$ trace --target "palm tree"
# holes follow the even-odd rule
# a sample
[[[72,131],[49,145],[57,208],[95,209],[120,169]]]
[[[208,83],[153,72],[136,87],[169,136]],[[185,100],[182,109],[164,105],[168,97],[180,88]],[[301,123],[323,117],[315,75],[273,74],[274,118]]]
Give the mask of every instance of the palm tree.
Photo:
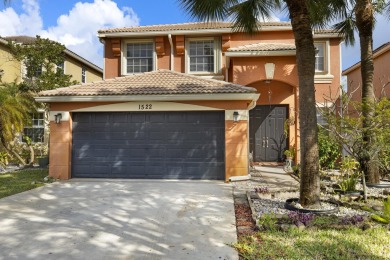
[[[284,0],[288,9],[295,38],[296,52],[296,57],[298,69],[299,85],[299,111],[301,138],[300,146],[301,160],[301,170],[300,203],[304,206],[310,206],[318,204],[320,200],[319,157],[318,152],[318,134],[316,112],[314,80],[315,68],[315,51],[313,37],[312,33],[314,25],[323,25],[325,21],[334,15],[331,11],[332,5],[319,0]],[[179,0],[183,9],[195,18],[206,21],[211,21],[222,20],[228,18],[232,18],[234,22],[233,28],[237,30],[241,30],[252,34],[258,32],[258,18],[269,18],[273,10],[280,9],[282,5],[282,1],[276,0],[221,0],[217,1],[203,0]],[[320,8],[325,10],[319,12],[313,12],[313,10]]]
[[[26,164],[24,160],[12,148],[10,144],[15,138],[15,133],[22,133],[25,124],[30,118],[31,112],[35,111],[35,102],[32,95],[29,93],[20,91],[19,84],[11,83],[7,84],[0,85],[0,143],[8,153],[14,156],[24,165]]]
[[[346,45],[353,45],[355,41],[354,32],[357,30],[359,34],[361,62],[362,94],[363,136],[363,142],[366,149],[362,154],[360,160],[360,166],[366,177],[369,183],[380,183],[380,177],[378,165],[378,159],[376,151],[376,137],[373,130],[372,125],[374,114],[374,109],[375,97],[373,81],[374,75],[373,50],[373,31],[375,23],[375,15],[382,12],[386,9],[390,17],[390,3],[386,3],[388,0],[337,0],[340,1],[339,10],[339,14],[342,21],[334,25],[334,28],[345,34]]]

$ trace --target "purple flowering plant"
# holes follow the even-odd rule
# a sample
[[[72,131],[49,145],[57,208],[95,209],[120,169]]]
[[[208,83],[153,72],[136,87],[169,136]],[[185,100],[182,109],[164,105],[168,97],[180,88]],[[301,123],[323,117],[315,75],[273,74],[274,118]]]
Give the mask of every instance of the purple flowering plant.
[[[314,214],[310,213],[301,213],[296,211],[292,211],[288,213],[288,216],[292,223],[296,225],[297,226],[302,226],[300,225],[308,226],[313,220],[315,216]]]

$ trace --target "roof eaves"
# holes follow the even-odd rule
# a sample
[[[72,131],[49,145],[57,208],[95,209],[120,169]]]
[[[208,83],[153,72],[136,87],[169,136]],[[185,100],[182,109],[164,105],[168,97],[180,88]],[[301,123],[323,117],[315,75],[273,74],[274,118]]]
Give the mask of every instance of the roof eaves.
[[[374,59],[379,56],[388,51],[390,51],[390,42],[386,43],[377,48],[373,51],[373,59]],[[354,64],[348,68],[343,71],[342,72],[342,76],[346,76],[353,71],[361,67],[361,61],[358,61],[358,62]]]
[[[91,62],[82,57],[70,50],[66,48],[64,51],[65,54],[68,55],[73,58],[88,66],[101,73],[103,73],[103,69],[99,67]]]

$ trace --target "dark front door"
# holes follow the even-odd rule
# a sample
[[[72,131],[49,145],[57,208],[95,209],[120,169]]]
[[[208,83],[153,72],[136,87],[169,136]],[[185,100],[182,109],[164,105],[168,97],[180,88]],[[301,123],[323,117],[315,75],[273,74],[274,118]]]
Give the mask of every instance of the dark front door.
[[[283,157],[283,153],[286,148],[286,137],[284,134],[284,123],[288,116],[288,105],[259,105],[250,111],[250,151],[253,152],[253,159],[257,162],[273,162],[282,161]]]
[[[91,178],[138,178],[161,179],[224,179],[225,175],[225,119],[224,112],[213,112],[204,111],[200,112],[115,112],[73,113],[72,177]]]

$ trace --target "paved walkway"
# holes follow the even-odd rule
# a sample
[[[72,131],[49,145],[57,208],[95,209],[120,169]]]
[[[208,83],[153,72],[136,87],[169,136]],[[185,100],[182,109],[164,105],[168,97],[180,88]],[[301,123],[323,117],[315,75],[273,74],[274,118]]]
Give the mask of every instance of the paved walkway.
[[[273,167],[255,166],[251,172],[251,176],[252,176],[250,180],[244,181],[232,182],[233,186],[239,189],[248,190],[252,190],[257,187],[267,187],[271,191],[292,191],[299,190],[299,182],[297,181],[283,170],[283,167]]]
[[[235,217],[231,185],[222,182],[192,181],[119,181],[73,181],[50,184],[40,188],[14,195],[0,200],[0,259],[173,259],[238,259],[237,252],[228,245],[236,241]]]

